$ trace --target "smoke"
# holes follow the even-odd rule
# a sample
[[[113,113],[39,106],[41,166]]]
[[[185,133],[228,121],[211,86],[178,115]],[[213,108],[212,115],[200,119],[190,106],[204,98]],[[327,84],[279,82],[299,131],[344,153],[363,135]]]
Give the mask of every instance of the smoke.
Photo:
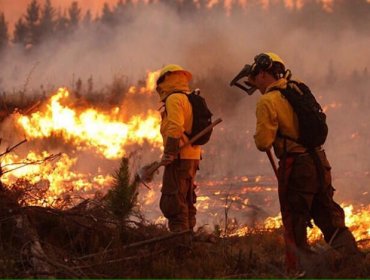
[[[222,117],[224,121],[215,130],[212,142],[207,144],[199,175],[205,177],[217,177],[256,174],[274,175],[265,154],[257,151],[253,141],[255,122],[254,109],[259,92],[249,98],[238,89],[228,87],[229,82],[244,64],[251,62],[256,54],[267,51],[278,53],[292,71],[295,78],[300,78],[308,84],[319,99],[323,107],[328,106],[327,112],[330,135],[325,147],[335,176],[343,177],[344,171],[358,171],[364,180],[358,183],[358,192],[365,190],[369,180],[369,148],[369,111],[370,99],[367,93],[370,84],[366,70],[370,63],[368,48],[370,44],[370,34],[362,22],[355,26],[348,16],[344,18],[334,13],[329,14],[317,8],[312,10],[294,11],[281,10],[273,5],[268,11],[254,6],[249,9],[234,8],[229,17],[221,6],[207,11],[180,12],[160,2],[154,4],[140,6],[128,20],[122,20],[121,24],[112,28],[102,25],[81,26],[74,34],[62,39],[47,42],[27,52],[15,46],[2,58],[1,87],[5,91],[21,90],[27,81],[28,92],[38,89],[42,83],[46,89],[62,86],[71,87],[78,77],[84,81],[93,76],[96,87],[102,88],[112,82],[113,76],[126,75],[132,84],[145,76],[146,71],[154,71],[169,63],[181,64],[194,74],[194,87],[200,87],[216,117]],[[153,102],[153,110],[159,105]],[[369,194],[364,196],[369,199]]]

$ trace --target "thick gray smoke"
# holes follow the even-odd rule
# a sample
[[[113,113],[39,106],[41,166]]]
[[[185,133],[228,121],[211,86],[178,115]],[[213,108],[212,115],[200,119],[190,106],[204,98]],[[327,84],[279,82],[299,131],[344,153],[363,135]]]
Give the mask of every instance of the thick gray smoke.
[[[199,175],[209,179],[240,175],[273,174],[266,155],[256,150],[253,139],[255,123],[254,109],[259,93],[247,97],[239,89],[228,87],[229,82],[244,64],[252,62],[254,56],[260,52],[273,51],[281,56],[295,77],[304,80],[313,90],[323,107],[328,107],[327,111],[330,134],[325,147],[342,192],[347,198],[352,194],[342,189],[350,189],[358,194],[366,191],[369,181],[370,153],[368,147],[370,143],[369,92],[370,84],[367,69],[370,65],[369,47],[370,43],[369,29],[359,22],[356,26],[348,16],[344,18],[323,12],[319,6],[311,9],[320,15],[307,12],[280,10],[273,7],[265,11],[257,7],[243,10],[238,6],[228,17],[221,6],[208,11],[180,12],[159,2],[136,10],[130,19],[113,28],[105,26],[82,26],[71,36],[61,41],[51,41],[29,52],[13,47],[1,61],[2,90],[10,91],[22,89],[27,79],[28,92],[39,88],[42,83],[46,89],[61,86],[70,86],[78,77],[86,81],[92,74],[96,87],[102,87],[112,82],[114,76],[125,75],[133,84],[144,76],[147,70],[153,71],[168,63],[181,64],[194,74],[194,87],[200,87],[216,117],[222,117],[224,121],[215,130],[212,142],[205,147],[204,157]],[[356,172],[354,176],[344,174],[348,172]],[[158,108],[158,103],[153,103],[153,109]],[[369,200],[369,194],[361,196]],[[342,177],[351,178],[349,182]]]

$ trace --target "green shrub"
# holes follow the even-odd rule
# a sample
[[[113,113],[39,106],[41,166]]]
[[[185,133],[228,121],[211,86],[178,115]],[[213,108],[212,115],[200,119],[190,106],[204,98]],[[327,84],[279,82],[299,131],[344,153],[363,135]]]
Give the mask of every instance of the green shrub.
[[[106,197],[107,205],[110,210],[118,219],[127,219],[134,210],[137,203],[138,189],[138,183],[135,179],[134,182],[130,183],[129,160],[128,158],[123,157],[121,161],[119,169],[115,172],[114,177],[114,182],[112,188],[108,192]]]

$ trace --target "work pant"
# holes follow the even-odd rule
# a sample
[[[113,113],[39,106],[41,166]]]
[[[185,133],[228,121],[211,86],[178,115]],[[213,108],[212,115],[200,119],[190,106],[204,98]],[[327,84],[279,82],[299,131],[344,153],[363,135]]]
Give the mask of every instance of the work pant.
[[[286,246],[286,264],[288,270],[301,269],[300,258],[310,251],[307,240],[307,226],[309,226],[311,218],[320,229],[324,235],[325,241],[333,245],[340,236],[346,236],[342,242],[347,243],[347,247],[356,250],[357,247],[353,236],[345,226],[344,215],[344,211],[333,199],[334,190],[331,180],[331,167],[327,159],[324,151],[317,152],[318,158],[322,165],[322,176],[319,176],[319,171],[311,154],[304,154],[292,156],[287,155],[286,159],[279,162],[279,198],[284,228],[284,235]]]
[[[163,214],[168,220],[168,224],[170,231],[175,232],[186,230],[193,229],[196,223],[196,209],[194,205],[196,201],[194,178],[199,165],[199,160],[181,159],[176,159],[174,162],[166,166],[163,174],[162,193],[160,201],[160,208]]]

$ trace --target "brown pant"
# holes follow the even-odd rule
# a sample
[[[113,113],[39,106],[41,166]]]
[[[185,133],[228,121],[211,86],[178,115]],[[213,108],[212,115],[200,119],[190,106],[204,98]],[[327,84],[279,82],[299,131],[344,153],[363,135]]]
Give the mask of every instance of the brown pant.
[[[165,217],[168,219],[168,224],[170,231],[176,232],[191,229],[196,225],[196,209],[194,205],[196,201],[196,196],[194,191],[195,185],[193,184],[195,175],[199,165],[199,160],[178,159],[166,166],[163,174],[162,193],[160,201],[160,208]]]
[[[279,161],[279,195],[283,224],[285,229],[286,253],[287,269],[295,269],[299,267],[299,255],[308,248],[306,227],[309,226],[311,217],[323,234],[326,241],[328,243],[338,228],[340,232],[349,231],[345,226],[343,209],[333,200],[334,189],[331,180],[331,168],[324,151],[318,152],[319,160],[323,167],[321,181],[314,160],[311,155],[307,154],[286,158],[285,165],[283,161]]]

